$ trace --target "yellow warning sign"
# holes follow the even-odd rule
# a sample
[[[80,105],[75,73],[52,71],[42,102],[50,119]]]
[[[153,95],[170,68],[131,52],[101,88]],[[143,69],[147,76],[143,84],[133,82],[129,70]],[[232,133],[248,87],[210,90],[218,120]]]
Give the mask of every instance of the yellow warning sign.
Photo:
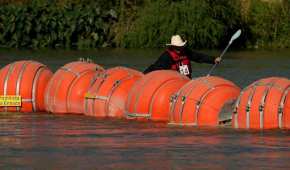
[[[85,98],[90,99],[94,99],[95,97],[95,96],[89,93],[86,93],[85,96]]]
[[[0,95],[0,107],[6,106],[10,107],[8,106],[21,106],[22,101],[21,96],[11,95]]]

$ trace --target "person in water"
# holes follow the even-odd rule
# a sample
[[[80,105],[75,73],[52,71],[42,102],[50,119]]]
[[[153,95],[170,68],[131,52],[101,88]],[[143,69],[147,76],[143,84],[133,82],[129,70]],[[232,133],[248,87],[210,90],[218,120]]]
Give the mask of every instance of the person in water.
[[[190,78],[191,78],[192,70],[190,61],[191,62],[192,61],[200,63],[204,63],[213,64],[220,63],[221,59],[220,57],[215,58],[211,56],[193,51],[189,49],[185,46],[187,42],[185,39],[185,41],[178,35],[173,35],[171,38],[171,43],[169,44],[165,44],[167,45],[167,49],[161,55],[157,60],[144,71],[144,74],[157,70],[175,70],[179,72],[181,74],[185,75]]]

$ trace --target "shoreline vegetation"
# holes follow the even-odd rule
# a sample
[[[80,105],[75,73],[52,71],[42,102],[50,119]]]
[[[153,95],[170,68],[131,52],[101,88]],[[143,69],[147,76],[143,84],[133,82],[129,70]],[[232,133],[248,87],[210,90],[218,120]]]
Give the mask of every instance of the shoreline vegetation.
[[[290,47],[290,0],[183,0],[100,0],[96,1],[90,0],[0,0],[0,48],[7,48],[36,49],[49,48],[72,49],[89,49],[105,47],[120,48],[162,48],[170,39],[171,35],[176,34],[180,34],[188,40],[190,47],[197,49],[214,49],[224,47],[233,33],[237,30],[241,28],[243,32],[241,37],[235,42],[234,46],[239,48],[254,49],[284,49]]]

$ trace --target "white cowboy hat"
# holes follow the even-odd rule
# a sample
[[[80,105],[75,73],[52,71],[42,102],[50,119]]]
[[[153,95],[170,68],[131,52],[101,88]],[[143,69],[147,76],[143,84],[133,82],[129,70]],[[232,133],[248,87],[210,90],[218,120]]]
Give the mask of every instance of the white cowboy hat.
[[[181,35],[173,35],[171,38],[171,43],[169,44],[165,44],[168,46],[172,46],[183,47],[187,42],[188,41],[183,41],[181,37],[179,36]]]

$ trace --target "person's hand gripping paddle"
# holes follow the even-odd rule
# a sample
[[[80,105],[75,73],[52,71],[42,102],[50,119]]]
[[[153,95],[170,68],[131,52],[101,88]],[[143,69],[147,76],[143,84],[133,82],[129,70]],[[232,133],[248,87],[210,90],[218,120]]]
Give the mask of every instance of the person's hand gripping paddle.
[[[239,30],[235,32],[235,33],[231,38],[231,39],[226,47],[222,53],[219,58],[220,58],[220,61],[227,50],[234,40],[235,40],[241,35],[241,31],[239,28]],[[212,67],[208,73],[207,76],[210,76],[213,70],[214,70],[218,63],[216,62]]]

